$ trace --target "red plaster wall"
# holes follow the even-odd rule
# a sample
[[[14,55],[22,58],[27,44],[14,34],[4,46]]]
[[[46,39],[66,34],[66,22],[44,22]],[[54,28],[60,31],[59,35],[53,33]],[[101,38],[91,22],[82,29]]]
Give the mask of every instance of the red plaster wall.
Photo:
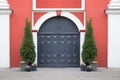
[[[74,14],[82,23],[84,26],[84,13],[78,12],[72,12],[72,14]]]
[[[99,66],[103,67],[107,67],[107,28],[108,30],[107,25],[108,27],[107,22],[107,16],[105,12],[103,11],[106,9],[109,2],[109,0],[86,0],[86,8],[87,20],[90,18],[92,18],[93,25],[94,31],[94,35],[96,40],[96,44],[98,49],[98,55],[97,59],[99,63],[98,62]]]
[[[10,21],[10,54],[11,52],[10,57],[11,68],[12,67],[14,67],[19,65],[19,61],[22,59],[20,59],[20,55],[19,52],[20,54],[20,49],[21,45],[24,32],[25,22],[26,17],[28,17],[31,21],[32,11],[32,5],[31,7],[32,3],[32,0],[8,0],[11,8],[13,11],[10,18],[11,18]]]
[[[25,22],[26,17],[28,17],[31,21],[32,13],[32,0],[8,0],[10,5],[13,10],[13,13],[11,14],[10,31],[10,54],[11,52],[10,57],[11,67],[14,67],[19,65],[19,61],[21,60],[19,53],[20,53],[20,49],[24,32]],[[106,8],[108,4],[109,0],[86,0],[86,9],[87,19],[92,18],[93,22],[94,34],[96,42],[96,43],[98,50],[98,55],[97,59],[99,63],[99,66],[103,67],[107,67],[107,25],[107,16],[104,11]],[[47,2],[50,0],[38,0],[41,2],[37,2],[37,7],[46,8],[53,8],[57,7],[61,8],[65,7],[66,8],[76,8],[81,7],[81,4],[80,4],[74,0],[68,0],[70,1],[64,0],[64,2],[63,4],[63,0],[58,0],[57,4],[59,3],[60,5],[53,5],[55,6],[51,5],[57,2],[51,2],[53,1]],[[76,13],[72,13],[80,19],[83,24],[84,22],[82,14]],[[37,21],[39,17],[41,17],[44,13],[39,14],[35,13],[35,19],[34,17],[35,22]],[[67,3],[70,5],[66,5]],[[70,6],[72,4],[74,5]],[[76,0],[79,1],[81,0]],[[74,1],[76,2],[73,2]],[[41,6],[38,6],[39,5]],[[46,5],[48,6],[45,6]]]
[[[45,14],[47,13],[45,11],[44,13],[42,12],[40,13],[34,13],[34,25],[38,20],[39,18]]]
[[[39,8],[81,8],[81,1],[83,0],[36,0],[36,7]]]

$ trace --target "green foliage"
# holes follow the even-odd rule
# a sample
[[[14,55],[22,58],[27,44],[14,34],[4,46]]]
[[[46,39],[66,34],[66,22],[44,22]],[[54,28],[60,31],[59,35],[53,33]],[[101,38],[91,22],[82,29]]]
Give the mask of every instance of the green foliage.
[[[82,49],[83,47],[82,55],[82,59],[85,64],[90,64],[94,59],[95,61],[95,59],[97,55],[97,50],[94,38],[93,33],[92,22],[91,18],[87,23],[86,28],[85,38],[84,43]]]
[[[36,55],[35,51],[35,47],[33,42],[33,38],[31,28],[30,22],[27,18],[26,20],[26,23],[24,31],[24,36],[21,48],[20,49],[20,55],[22,59],[23,60],[29,64],[31,65],[35,60]]]

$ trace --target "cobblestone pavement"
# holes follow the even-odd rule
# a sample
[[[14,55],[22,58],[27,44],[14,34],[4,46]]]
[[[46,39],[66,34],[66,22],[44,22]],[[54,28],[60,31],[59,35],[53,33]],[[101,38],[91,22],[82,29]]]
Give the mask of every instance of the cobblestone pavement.
[[[81,69],[77,68],[38,68],[38,70],[37,71],[29,72],[22,72],[18,69],[20,68],[12,68],[8,69],[0,69],[0,80],[120,80],[120,69],[108,69],[104,68],[104,69],[99,68],[98,71],[94,72],[84,72],[79,70]]]

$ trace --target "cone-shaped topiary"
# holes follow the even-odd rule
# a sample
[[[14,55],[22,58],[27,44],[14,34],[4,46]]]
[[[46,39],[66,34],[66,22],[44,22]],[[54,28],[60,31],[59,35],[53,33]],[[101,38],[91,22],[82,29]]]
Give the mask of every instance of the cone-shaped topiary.
[[[86,28],[85,38],[82,48],[83,48],[82,53],[82,59],[85,64],[88,65],[94,60],[95,60],[95,59],[97,55],[97,50],[94,38],[93,33],[92,22],[91,18],[87,23]]]
[[[32,34],[30,21],[27,19],[26,18],[26,23],[24,31],[24,36],[21,48],[20,49],[20,55],[23,61],[24,60],[28,65],[32,65],[30,64],[34,63],[36,55],[35,51],[35,47],[33,42],[33,38]]]

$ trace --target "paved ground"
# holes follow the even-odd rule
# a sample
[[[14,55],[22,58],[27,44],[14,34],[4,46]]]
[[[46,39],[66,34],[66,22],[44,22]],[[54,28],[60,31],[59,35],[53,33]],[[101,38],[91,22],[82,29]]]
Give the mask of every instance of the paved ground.
[[[98,71],[96,72],[83,72],[79,70],[81,69],[77,68],[39,68],[37,71],[33,72],[23,72],[19,71],[19,68],[14,68],[10,69],[0,69],[0,80],[120,80],[120,69],[98,69]]]

